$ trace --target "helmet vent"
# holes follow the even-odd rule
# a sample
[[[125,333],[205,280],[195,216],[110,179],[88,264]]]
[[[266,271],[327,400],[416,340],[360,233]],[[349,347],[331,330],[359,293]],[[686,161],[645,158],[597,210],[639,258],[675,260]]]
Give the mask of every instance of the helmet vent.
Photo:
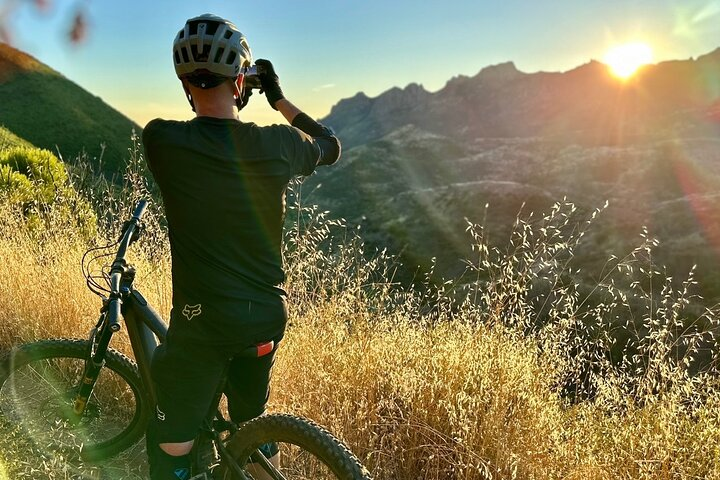
[[[224,34],[224,38],[226,39],[230,39],[231,38],[233,34],[232,30],[226,30]]]
[[[188,53],[186,47],[182,46],[184,47],[181,47],[181,51],[182,57],[184,62],[187,63],[189,62],[189,58]]]
[[[226,63],[231,66],[234,62],[237,55],[236,52],[233,51],[232,50],[228,56]]]
[[[174,57],[176,65],[178,65],[182,62],[180,62],[180,57],[177,50],[174,53]]]
[[[198,30],[202,30],[202,33],[207,35],[214,36],[220,23],[213,21],[194,21],[188,23],[189,29],[189,35],[193,36],[198,34]]]
[[[177,38],[182,39],[183,39],[185,35],[185,34],[184,30],[180,30],[179,33],[179,37]]]
[[[204,43],[200,45],[201,49],[196,44],[190,45],[190,52],[194,61],[197,62],[207,62],[208,60],[209,52],[211,48],[211,44]]]
[[[220,63],[225,50],[224,48],[219,48],[216,53],[213,62],[216,63]]]

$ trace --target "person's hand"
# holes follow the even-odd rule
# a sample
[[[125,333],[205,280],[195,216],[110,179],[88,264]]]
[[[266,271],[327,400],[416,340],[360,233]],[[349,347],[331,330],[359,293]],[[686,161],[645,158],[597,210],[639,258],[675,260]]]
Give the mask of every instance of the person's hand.
[[[271,62],[265,59],[258,59],[255,63],[258,67],[258,76],[262,87],[260,92],[265,94],[269,104],[273,109],[277,110],[275,103],[284,98],[284,96],[280,86],[278,77]]]

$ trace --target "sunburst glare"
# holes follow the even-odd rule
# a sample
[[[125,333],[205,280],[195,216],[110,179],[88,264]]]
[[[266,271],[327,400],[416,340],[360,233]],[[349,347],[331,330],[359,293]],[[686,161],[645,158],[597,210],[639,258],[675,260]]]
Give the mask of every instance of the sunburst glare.
[[[638,42],[636,43],[629,43],[616,46],[610,49],[606,54],[604,58],[604,62],[610,69],[613,75],[622,79],[628,79],[641,67],[652,62],[653,58],[653,53],[652,49],[648,44]]]

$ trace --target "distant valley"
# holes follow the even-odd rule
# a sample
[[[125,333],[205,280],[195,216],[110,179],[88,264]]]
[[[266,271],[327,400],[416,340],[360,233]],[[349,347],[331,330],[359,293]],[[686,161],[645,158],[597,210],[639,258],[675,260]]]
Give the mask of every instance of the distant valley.
[[[464,272],[463,259],[472,258],[466,220],[485,224],[491,242],[503,249],[518,212],[539,214],[564,197],[586,213],[609,202],[609,207],[599,217],[577,258],[591,281],[610,255],[623,255],[639,243],[643,224],[662,242],[654,259],[681,277],[696,263],[708,302],[720,298],[720,198],[720,49],[699,58],[647,66],[625,84],[610,75],[603,64],[592,62],[565,73],[521,73],[510,63],[488,67],[472,78],[457,77],[433,94],[414,84],[369,98],[362,93],[338,103],[323,121],[332,126],[346,144],[345,156],[335,168],[323,169],[304,183],[305,198],[361,227],[370,244],[399,253],[411,276],[416,265],[428,270],[434,256],[436,277],[456,278]]]

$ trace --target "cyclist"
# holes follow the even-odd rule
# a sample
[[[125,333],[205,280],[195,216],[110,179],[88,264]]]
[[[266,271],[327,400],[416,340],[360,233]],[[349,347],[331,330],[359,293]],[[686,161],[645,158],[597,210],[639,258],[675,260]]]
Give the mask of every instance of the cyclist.
[[[173,42],[173,58],[176,72],[196,117],[189,121],[151,120],[142,133],[147,162],[162,194],[168,224],[172,262],[172,310],[167,340],[156,350],[151,367],[158,397],[156,416],[148,428],[147,443],[151,479],[189,479],[189,454],[221,378],[227,374],[229,413],[235,422],[244,422],[263,413],[269,393],[268,385],[275,352],[256,358],[234,358],[235,354],[251,345],[271,340],[276,344],[282,339],[287,319],[281,252],[281,236],[287,183],[296,175],[310,175],[318,165],[332,165],[340,156],[340,143],[331,130],[313,120],[284,97],[271,61],[257,60],[261,90],[272,108],[280,112],[290,125],[261,126],[239,120],[236,112],[246,105],[252,91],[244,86],[245,74],[253,60],[247,40],[232,22],[208,13],[188,20]],[[264,450],[273,463],[278,463],[277,446],[269,445]]]

